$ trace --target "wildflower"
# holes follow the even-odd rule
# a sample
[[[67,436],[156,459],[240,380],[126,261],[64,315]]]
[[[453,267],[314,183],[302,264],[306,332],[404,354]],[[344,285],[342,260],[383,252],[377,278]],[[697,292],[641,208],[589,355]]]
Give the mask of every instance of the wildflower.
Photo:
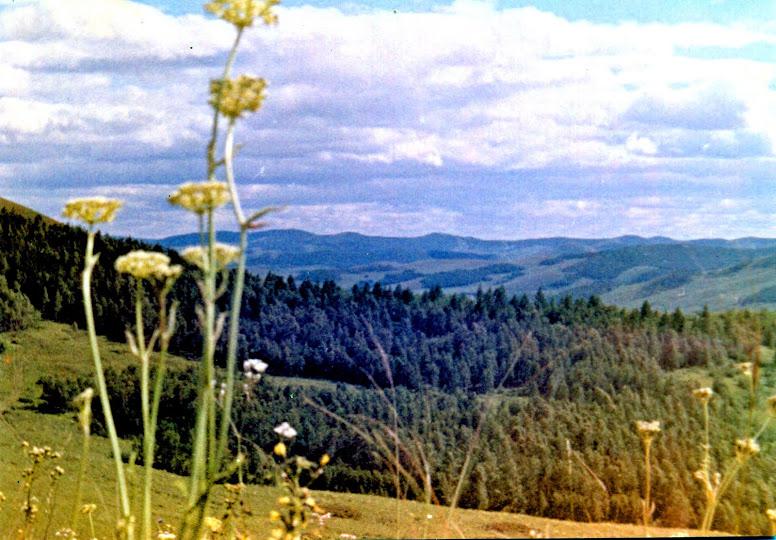
[[[750,457],[760,452],[760,446],[754,439],[750,438],[745,439],[740,439],[736,440],[735,445],[736,458],[741,462],[746,461]]]
[[[692,390],[693,396],[703,402],[708,402],[714,394],[713,390],[709,387],[703,387]]]
[[[743,375],[752,377],[752,363],[750,362],[742,362],[735,365],[740,370]]]
[[[211,80],[210,89],[211,98],[209,103],[224,116],[233,120],[241,117],[244,112],[256,112],[262,105],[266,83],[264,79],[242,75],[235,79]]]
[[[204,518],[203,524],[206,528],[212,532],[219,532],[223,525],[222,521],[220,519],[210,516]]]
[[[115,214],[123,203],[116,199],[110,199],[98,196],[99,197],[78,198],[69,200],[64,207],[63,213],[63,217],[79,220],[91,225],[98,223],[111,222],[115,218]]]
[[[63,528],[56,531],[54,536],[57,538],[63,538],[67,540],[73,540],[77,539],[77,533],[73,530],[69,528]]]
[[[81,513],[86,515],[91,514],[95,511],[97,507],[96,504],[85,504],[80,508]]]
[[[216,260],[216,265],[218,269],[224,268],[239,257],[241,251],[237,247],[221,243],[217,243],[213,246]],[[181,256],[188,262],[204,271],[209,267],[208,255],[208,251],[199,246],[186,247],[181,253]]]
[[[330,457],[328,454],[324,454],[320,459],[320,461],[319,462],[321,466],[323,466],[327,465],[330,461]]]
[[[161,531],[157,533],[157,540],[174,540],[177,538],[175,534],[171,532],[165,531]]]
[[[277,503],[280,505],[287,505],[291,503],[290,497],[286,496],[282,496],[277,499]]]
[[[268,368],[268,364],[258,359],[250,359],[243,362],[243,369],[246,379],[258,382],[260,380],[261,376],[266,370]]]
[[[661,422],[657,420],[653,421],[640,421],[642,420],[636,422],[636,426],[640,436],[646,440],[651,440],[655,435],[661,431],[660,423]]]
[[[776,525],[776,509],[767,509],[766,511],[766,515],[772,525]]]
[[[3,492],[0,492],[0,503],[1,503],[6,501],[6,497]]]
[[[282,442],[278,442],[275,446],[273,450],[274,453],[280,457],[285,457],[287,453],[287,449],[285,444]]]
[[[182,267],[179,265],[170,265],[170,258],[165,254],[140,250],[136,250],[128,253],[117,258],[115,265],[115,269],[121,273],[128,273],[138,280],[159,281],[173,280],[178,278],[182,272]]]
[[[230,194],[226,183],[217,181],[206,181],[204,182],[190,182],[182,184],[178,189],[169,196],[169,202],[198,214],[202,214],[208,211],[212,211],[225,204],[230,200]]]
[[[275,539],[279,539],[283,537],[283,533],[284,533],[283,529],[277,528],[270,530],[270,538]]]
[[[271,10],[274,6],[278,4],[280,0],[213,0],[205,5],[205,9],[211,13],[239,28],[243,28],[252,26],[256,18],[261,18],[266,25],[277,24],[277,17]]]
[[[767,405],[769,413],[773,416],[776,416],[776,395],[773,395],[767,399]]]
[[[279,512],[275,510],[273,510],[269,512],[269,517],[270,521],[278,521],[282,518]]]
[[[283,437],[290,439],[297,435],[297,431],[286,422],[284,422],[274,428],[274,432],[278,434]]]

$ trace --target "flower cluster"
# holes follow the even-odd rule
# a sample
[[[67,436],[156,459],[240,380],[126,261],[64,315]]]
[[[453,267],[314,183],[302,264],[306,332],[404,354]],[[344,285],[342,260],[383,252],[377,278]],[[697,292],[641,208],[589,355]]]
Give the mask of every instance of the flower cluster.
[[[262,375],[266,370],[268,368],[268,364],[259,359],[249,359],[243,362],[243,369],[246,379],[250,380],[259,381]]]
[[[743,375],[752,377],[753,373],[752,369],[753,367],[752,362],[742,362],[737,364],[736,365],[736,366]]]
[[[746,461],[751,457],[760,452],[760,446],[753,438],[736,439],[735,446],[736,459],[742,463]]]
[[[256,18],[261,18],[265,24],[270,25],[277,23],[277,16],[272,12],[272,8],[278,4],[280,0],[213,0],[204,5],[206,10],[239,28],[243,28],[252,26]]]
[[[190,182],[182,184],[178,189],[169,196],[169,202],[200,215],[218,208],[230,201],[230,194],[226,183],[217,181],[207,181],[205,182]]]
[[[244,112],[255,112],[261,107],[264,97],[264,91],[266,87],[266,80],[259,78],[255,78],[245,75],[241,75],[236,79],[211,80],[210,89],[211,98],[209,103],[224,116],[233,120],[240,118]]]
[[[221,243],[216,243],[213,247],[215,256],[217,269],[223,269],[238,258],[241,250],[237,247]],[[208,270],[209,264],[208,250],[199,246],[186,247],[181,253],[181,256],[188,262],[204,271]]]
[[[714,394],[713,390],[709,387],[702,387],[693,390],[692,393],[694,397],[698,399],[702,402],[708,402]]]
[[[289,439],[293,438],[297,435],[297,431],[287,422],[284,422],[279,425],[275,427],[273,431],[282,437]]]
[[[123,203],[116,199],[111,199],[100,196],[96,197],[78,198],[69,200],[65,205],[63,212],[63,216],[67,218],[79,220],[91,225],[98,223],[110,222],[114,220],[116,213]]]
[[[651,440],[657,433],[661,432],[660,421],[657,420],[653,421],[641,421],[636,421],[636,426],[637,430],[642,438],[646,440]]]
[[[115,264],[115,268],[118,272],[130,274],[135,278],[139,280],[155,281],[162,282],[173,281],[181,275],[183,268],[179,265],[170,265],[170,258],[162,253],[139,250],[135,250],[117,258]]]

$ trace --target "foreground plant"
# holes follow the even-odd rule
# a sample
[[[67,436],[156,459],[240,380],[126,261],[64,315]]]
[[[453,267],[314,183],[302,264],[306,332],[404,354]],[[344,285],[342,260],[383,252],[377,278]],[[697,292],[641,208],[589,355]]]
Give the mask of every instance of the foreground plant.
[[[95,224],[111,222],[122,205],[122,201],[101,197],[71,199],[66,205],[63,212],[64,217],[80,221],[87,225],[87,239],[82,276],[82,294],[87,330],[94,366],[100,400],[113,455],[119,496],[121,519],[118,526],[123,537],[134,539],[134,517],[132,513],[124,466],[121,457],[121,450],[111,408],[98,344],[93,312],[91,292],[91,281],[93,272],[99,259],[99,254],[94,255],[94,246],[96,233]]]
[[[654,437],[661,432],[660,421],[636,421],[636,427],[644,448],[645,464],[645,479],[644,496],[642,503],[643,523],[645,527],[648,525],[655,510],[655,506],[651,499],[651,448]]]

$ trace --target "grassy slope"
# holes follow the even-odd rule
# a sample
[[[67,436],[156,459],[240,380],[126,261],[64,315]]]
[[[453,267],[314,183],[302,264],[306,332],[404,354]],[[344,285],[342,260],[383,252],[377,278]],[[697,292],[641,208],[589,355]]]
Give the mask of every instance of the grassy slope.
[[[0,197],[0,207],[29,218],[33,219],[37,216],[41,216],[46,223],[53,224],[59,223],[57,221],[34,210],[27,207],[4,198]]]
[[[26,460],[19,444],[24,439],[35,445],[49,445],[64,453],[61,465],[67,470],[58,487],[54,515],[54,528],[67,524],[71,512],[80,445],[76,423],[72,416],[41,414],[23,405],[36,397],[35,380],[43,374],[91,373],[91,362],[85,333],[64,325],[45,322],[39,328],[5,335],[13,347],[0,364],[0,481],[0,490],[9,497],[0,507],[0,535],[6,535],[19,525],[21,497],[19,479]],[[526,537],[532,529],[546,536],[599,537],[626,536],[670,536],[675,530],[606,523],[586,524],[504,513],[464,510],[456,510],[449,520],[447,508],[373,496],[320,492],[316,496],[333,517],[320,532],[327,538],[336,538],[343,532],[362,537]],[[113,480],[113,471],[108,440],[93,436],[89,472],[84,492],[84,502],[96,502],[95,522],[98,538],[110,537],[117,509]],[[183,478],[157,470],[155,484],[155,517],[174,523],[183,500],[180,489]],[[274,488],[250,486],[246,497],[253,514],[246,523],[260,538],[268,529],[269,523],[265,518],[278,493]],[[119,367],[134,361],[122,345],[101,340],[105,365]],[[185,360],[172,358],[172,367],[184,368],[188,365]],[[38,495],[44,499],[47,483],[45,479],[39,483]],[[223,494],[219,491],[214,499],[220,511]],[[45,514],[40,518],[38,533],[42,533],[46,518]],[[87,533],[84,522],[80,531]]]

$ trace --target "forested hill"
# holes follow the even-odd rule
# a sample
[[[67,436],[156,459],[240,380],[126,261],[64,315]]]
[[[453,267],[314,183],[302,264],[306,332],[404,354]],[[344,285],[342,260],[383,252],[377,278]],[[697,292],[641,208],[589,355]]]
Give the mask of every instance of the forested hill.
[[[257,356],[270,362],[270,373],[317,378],[367,385],[388,383],[381,351],[385,351],[395,384],[417,389],[429,385],[446,390],[486,392],[500,384],[529,391],[564,387],[563,380],[572,365],[589,357],[592,352],[579,345],[592,339],[601,340],[607,356],[616,357],[622,333],[634,334],[633,354],[650,354],[665,368],[704,364],[723,353],[715,336],[731,332],[730,325],[719,320],[712,324],[710,315],[688,318],[680,311],[658,314],[645,304],[641,310],[627,310],[603,305],[598,298],[548,300],[542,293],[509,297],[502,288],[478,293],[474,298],[444,294],[438,287],[418,295],[398,286],[391,288],[367,284],[344,291],[331,281],[318,284],[270,275],[247,275],[240,340],[240,357]],[[45,318],[83,325],[79,280],[85,235],[82,230],[0,210],[0,271],[11,288],[24,294]],[[102,254],[93,287],[99,332],[121,342],[132,312],[130,282],[112,269],[117,255],[145,246],[137,241],[99,236],[95,249]],[[173,294],[181,303],[173,350],[195,358],[200,352],[201,344],[194,311],[199,296],[191,270],[177,284]],[[772,328],[766,327],[766,341],[772,340]]]
[[[550,296],[574,295],[579,296],[600,295],[606,302],[629,307],[639,307],[645,299],[661,309],[672,310],[678,306],[687,311],[699,311],[706,304],[713,310],[740,308],[776,308],[776,239],[752,238],[679,241],[664,237],[646,238],[632,235],[606,239],[546,238],[510,241],[490,241],[444,234],[433,234],[410,238],[367,236],[355,233],[320,235],[298,230],[269,230],[252,233],[249,238],[248,261],[250,270],[262,274],[271,271],[301,280],[308,278],[318,282],[333,280],[346,288],[354,284],[379,282],[383,285],[400,285],[418,292],[440,286],[447,291],[472,295],[479,289],[504,287],[508,294],[532,293],[541,287]],[[196,235],[181,235],[158,240],[164,246],[177,248],[198,242]],[[223,232],[218,236],[225,242],[236,242],[236,233]]]

